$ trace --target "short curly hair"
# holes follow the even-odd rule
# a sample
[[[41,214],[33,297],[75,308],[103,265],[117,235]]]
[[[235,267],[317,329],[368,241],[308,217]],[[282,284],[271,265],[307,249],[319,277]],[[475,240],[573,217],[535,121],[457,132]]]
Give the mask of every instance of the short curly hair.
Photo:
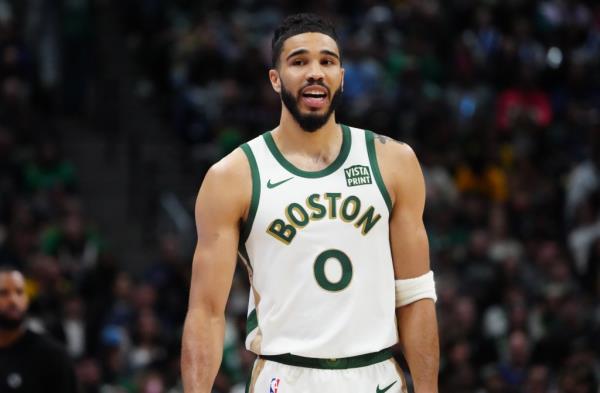
[[[333,24],[328,20],[315,14],[309,13],[301,13],[287,16],[282,23],[275,29],[271,45],[272,47],[272,67],[277,67],[282,50],[284,41],[289,38],[296,35],[308,32],[318,32],[329,36],[338,44],[338,37]]]

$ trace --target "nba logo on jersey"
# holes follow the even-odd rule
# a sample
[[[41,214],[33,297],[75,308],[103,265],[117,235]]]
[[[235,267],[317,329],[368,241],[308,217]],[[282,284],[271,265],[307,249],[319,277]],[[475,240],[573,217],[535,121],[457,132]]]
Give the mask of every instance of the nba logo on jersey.
[[[279,378],[272,378],[271,382],[270,383],[270,389],[269,393],[277,393],[278,391],[278,387],[280,380]]]

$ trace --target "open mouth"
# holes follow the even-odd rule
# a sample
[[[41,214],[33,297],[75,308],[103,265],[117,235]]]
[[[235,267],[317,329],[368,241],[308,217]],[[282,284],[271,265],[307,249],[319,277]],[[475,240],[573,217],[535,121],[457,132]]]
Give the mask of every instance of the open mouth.
[[[315,108],[320,108],[324,106],[327,102],[327,95],[328,97],[327,91],[324,87],[318,86],[311,86],[304,89],[301,95],[303,101],[307,106]]]

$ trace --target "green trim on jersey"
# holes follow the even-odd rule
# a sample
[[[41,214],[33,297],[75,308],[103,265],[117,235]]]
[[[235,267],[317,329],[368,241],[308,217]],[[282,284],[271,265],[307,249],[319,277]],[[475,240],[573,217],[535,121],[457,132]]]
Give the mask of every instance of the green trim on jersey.
[[[246,266],[249,272],[253,272],[253,268],[251,265],[249,256],[247,250],[245,246],[245,243],[242,243],[241,238],[238,245],[238,252],[241,256],[243,258],[244,266]]]
[[[257,210],[260,197],[261,186],[259,169],[254,155],[249,145],[246,143],[240,146],[247,157],[251,169],[252,187],[252,192],[250,208],[246,222],[242,224],[242,231],[240,239],[240,244],[245,244],[245,243],[249,236]]]
[[[264,133],[263,137],[270,151],[277,161],[287,170],[291,173],[298,176],[308,178],[317,178],[326,176],[331,174],[341,167],[341,166],[345,161],[350,151],[351,143],[351,132],[347,125],[341,125],[343,137],[342,145],[339,153],[336,159],[327,167],[318,171],[306,171],[298,168],[288,161],[279,150],[273,138],[271,131]]]
[[[368,154],[370,163],[376,183],[384,199],[390,213],[392,209],[392,204],[391,199],[382,177],[379,167],[376,152],[374,138],[374,132],[365,129],[365,134],[367,149]]]
[[[248,315],[246,325],[246,335],[249,335],[252,331],[258,327],[258,322],[256,309],[255,309]]]
[[[392,357],[392,351],[390,347],[377,352],[352,357],[332,359],[313,358],[297,356],[292,354],[272,355],[259,355],[259,358],[293,366],[321,369],[337,369],[335,370],[363,367],[382,362]]]

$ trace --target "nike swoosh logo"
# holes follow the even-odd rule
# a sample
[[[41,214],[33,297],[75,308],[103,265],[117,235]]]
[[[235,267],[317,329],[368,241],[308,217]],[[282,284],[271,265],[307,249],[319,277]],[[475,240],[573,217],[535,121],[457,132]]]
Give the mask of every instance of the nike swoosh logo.
[[[295,177],[291,177],[286,179],[285,179],[281,181],[273,183],[272,184],[271,179],[268,180],[267,185],[268,188],[271,189],[276,187],[294,178]]]
[[[393,383],[382,389],[379,388],[379,385],[377,386],[376,393],[383,393],[390,389],[397,381],[394,381]]]

